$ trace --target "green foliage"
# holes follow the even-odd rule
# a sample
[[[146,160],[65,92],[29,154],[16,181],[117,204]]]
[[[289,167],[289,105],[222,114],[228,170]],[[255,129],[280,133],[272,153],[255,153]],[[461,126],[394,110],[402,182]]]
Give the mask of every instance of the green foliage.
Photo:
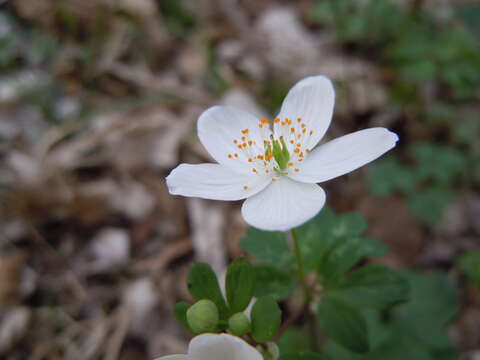
[[[367,224],[363,217],[355,213],[348,213],[340,215],[335,215],[330,209],[326,208],[321,211],[319,215],[302,226],[298,228],[298,232],[301,250],[305,265],[307,269],[312,269],[316,268],[320,276],[324,277],[326,281],[335,277],[352,266],[365,257],[383,255],[386,250],[386,246],[373,239],[362,235],[367,228]]]
[[[425,143],[420,143],[410,147],[410,153],[415,162],[412,166],[402,165],[392,157],[379,160],[370,167],[367,176],[367,182],[371,193],[380,196],[386,196],[398,191],[407,197],[409,206],[412,212],[428,225],[435,225],[442,217],[444,208],[453,201],[455,195],[451,189],[455,182],[463,178],[468,168],[468,161],[461,152],[453,148]]]
[[[290,268],[293,263],[293,258],[288,246],[285,236],[282,232],[268,232],[259,230],[252,227],[248,230],[247,236],[242,239],[240,243],[241,248],[256,258],[270,265],[280,268]]]
[[[320,321],[320,325],[325,332],[336,342],[356,353],[365,353],[369,351],[368,334],[367,324],[363,316],[357,308],[353,307],[338,299],[328,296],[324,296],[321,300],[318,306],[318,314]]]
[[[400,302],[408,300],[408,285],[404,278],[394,271],[384,266],[380,265],[371,264],[360,268],[339,281],[334,287],[328,289],[329,296],[341,299],[346,302],[359,307],[368,307],[382,309]]]
[[[277,343],[281,354],[287,354],[301,352],[307,352],[312,350],[312,346],[308,332],[304,328],[296,327],[289,327],[284,333]]]
[[[216,275],[210,266],[204,263],[195,263],[190,270],[187,277],[187,283],[189,291],[192,297],[197,301],[205,299],[211,300],[218,308],[222,319],[227,315],[229,311],[225,302],[225,300],[221,292]]]
[[[458,264],[460,268],[476,285],[476,286],[480,288],[480,251],[473,251],[465,254],[458,259]]]
[[[254,268],[256,283],[254,294],[257,297],[270,295],[276,300],[282,300],[289,296],[293,290],[293,279],[290,273],[284,270],[265,264],[255,264]]]
[[[403,273],[402,277],[409,283],[410,291],[409,301],[394,307],[388,311],[369,310],[362,313],[366,320],[369,336],[371,351],[363,357],[367,360],[396,359],[434,360],[438,358],[452,360],[458,359],[458,353],[451,345],[447,335],[447,326],[457,311],[458,306],[455,287],[449,278],[442,274],[431,275],[427,276],[414,273]],[[353,360],[357,359],[356,355],[348,351],[337,344],[330,342],[323,349],[329,357],[336,360]]]
[[[257,300],[252,309],[251,315],[252,337],[257,342],[266,342],[271,340],[279,329],[281,321],[281,312],[277,304],[273,298],[268,296],[264,296],[257,299]]]
[[[189,9],[183,5],[183,2],[175,0],[164,0],[158,3],[161,9],[164,22],[167,28],[171,34],[181,39],[186,38],[196,24],[196,17],[194,13]]]
[[[325,360],[325,357],[317,353],[311,352],[296,352],[298,353],[286,354],[281,354],[279,358],[279,360]]]
[[[192,331],[188,323],[186,314],[190,306],[190,304],[182,301],[175,304],[173,310],[174,315],[177,320],[182,326],[186,331]]]
[[[244,311],[247,307],[252,299],[255,286],[255,274],[252,266],[245,258],[238,258],[231,264],[229,266],[227,270],[226,281],[226,294],[231,313],[236,313]]]

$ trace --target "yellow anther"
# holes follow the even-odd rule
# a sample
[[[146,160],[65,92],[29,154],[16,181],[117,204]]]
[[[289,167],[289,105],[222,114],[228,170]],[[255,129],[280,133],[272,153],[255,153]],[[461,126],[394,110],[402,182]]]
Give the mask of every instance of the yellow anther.
[[[233,157],[232,154],[228,154],[228,158],[232,158]]]
[[[245,184],[243,187],[244,190],[247,190],[248,188],[247,184],[246,186]]]
[[[233,140],[233,143],[236,144],[238,143],[238,140],[234,139],[236,140]]]
[[[275,118],[274,121],[275,123],[279,123],[280,121],[280,119],[279,118]]]
[[[297,143],[296,147],[297,145],[297,147],[301,147],[301,143]]]
[[[242,149],[242,145],[240,144],[236,146],[240,149]]]
[[[294,163],[290,162],[287,164],[289,167],[293,166],[293,164]]]
[[[241,138],[242,141],[245,141],[246,139],[245,135],[244,137],[243,135]]]
[[[302,133],[306,133],[306,129],[304,128],[303,127]]]
[[[296,142],[294,140],[290,140],[290,143],[293,144]]]
[[[238,158],[238,154],[236,152],[234,155],[235,158]]]
[[[303,120],[300,118],[301,117],[297,118],[297,122],[299,123]]]
[[[294,151],[295,153],[299,153],[300,151],[300,149],[299,148],[295,148]]]
[[[257,173],[257,171],[254,167],[252,170],[252,172]]]
[[[242,129],[242,134],[248,134],[249,133],[249,129],[244,129],[243,131]]]
[[[313,130],[310,130],[309,135],[311,136],[313,134]]]
[[[250,147],[253,143],[253,141],[249,140],[248,143],[248,144]]]
[[[250,158],[249,157],[248,162],[252,163],[254,161],[252,160],[254,159]]]
[[[260,160],[263,160],[264,159],[263,155],[259,155],[256,157]]]
[[[269,123],[269,119],[267,118],[263,118],[260,120],[262,124],[268,124]]]
[[[272,178],[272,182],[274,182],[278,180],[276,178]]]
[[[299,168],[295,168],[294,170],[295,172],[299,172]]]
[[[293,133],[295,132],[295,128],[292,127],[290,130],[292,134]]]

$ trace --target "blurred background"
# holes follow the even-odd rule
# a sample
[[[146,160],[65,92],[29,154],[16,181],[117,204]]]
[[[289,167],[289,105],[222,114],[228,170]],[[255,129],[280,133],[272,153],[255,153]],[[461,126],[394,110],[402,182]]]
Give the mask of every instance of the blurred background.
[[[1,0],[0,11],[0,359],[144,359],[184,351],[188,338],[170,313],[173,303],[189,298],[183,281],[192,261],[208,261],[220,274],[229,260],[244,253],[238,245],[246,230],[238,202],[217,202],[169,196],[164,178],[180,162],[198,163],[211,161],[195,134],[196,117],[207,107],[221,103],[244,108],[263,116],[274,116],[290,86],[307,75],[324,74],[334,79],[337,97],[333,122],[327,134],[328,139],[367,127],[384,126],[400,134],[399,147],[374,164],[326,184],[329,206],[337,212],[356,211],[368,220],[368,234],[388,244],[390,252],[378,260],[398,269],[411,269],[424,274],[443,272],[453,281],[454,317],[449,329],[449,337],[464,359],[480,360],[480,217],[480,3],[475,0],[297,0]]]

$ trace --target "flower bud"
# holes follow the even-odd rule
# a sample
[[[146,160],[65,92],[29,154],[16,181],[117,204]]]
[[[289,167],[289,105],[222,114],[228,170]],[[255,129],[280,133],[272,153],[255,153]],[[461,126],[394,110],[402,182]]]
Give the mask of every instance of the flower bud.
[[[228,321],[228,330],[234,335],[238,336],[242,336],[246,334],[246,333],[250,331],[250,322],[247,316],[243,313],[239,312],[231,316]]]
[[[219,321],[219,313],[216,305],[210,300],[205,300],[199,301],[190,307],[187,311],[187,321],[190,327],[194,333],[201,333],[210,332],[215,331]]]
[[[280,354],[278,346],[274,343],[273,342],[269,342],[265,344],[265,347],[259,346],[257,346],[257,348],[261,353],[264,359],[265,360],[276,360],[278,359]]]

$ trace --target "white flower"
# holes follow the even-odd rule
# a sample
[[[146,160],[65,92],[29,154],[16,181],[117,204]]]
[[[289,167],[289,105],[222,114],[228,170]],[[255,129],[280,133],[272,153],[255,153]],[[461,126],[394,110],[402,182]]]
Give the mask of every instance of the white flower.
[[[172,355],[158,358],[155,360],[263,360],[262,355],[253,347],[240,338],[226,334],[203,334],[198,336],[197,336],[191,340],[188,349],[188,355]]]
[[[218,164],[182,164],[173,170],[166,180],[171,194],[218,200],[235,200],[246,199],[242,207],[242,214],[247,223],[260,229],[285,231],[300,225],[316,215],[324,205],[326,196],[324,191],[317,183],[329,180],[352,171],[374,160],[395,146],[398,136],[384,128],[379,127],[362,130],[340,137],[315,147],[323,137],[330,124],[334,103],[334,91],[331,81],[323,76],[312,76],[299,81],[289,92],[284,100],[279,115],[272,121],[257,118],[246,112],[226,106],[215,106],[206,110],[198,119],[198,135],[202,143]]]

